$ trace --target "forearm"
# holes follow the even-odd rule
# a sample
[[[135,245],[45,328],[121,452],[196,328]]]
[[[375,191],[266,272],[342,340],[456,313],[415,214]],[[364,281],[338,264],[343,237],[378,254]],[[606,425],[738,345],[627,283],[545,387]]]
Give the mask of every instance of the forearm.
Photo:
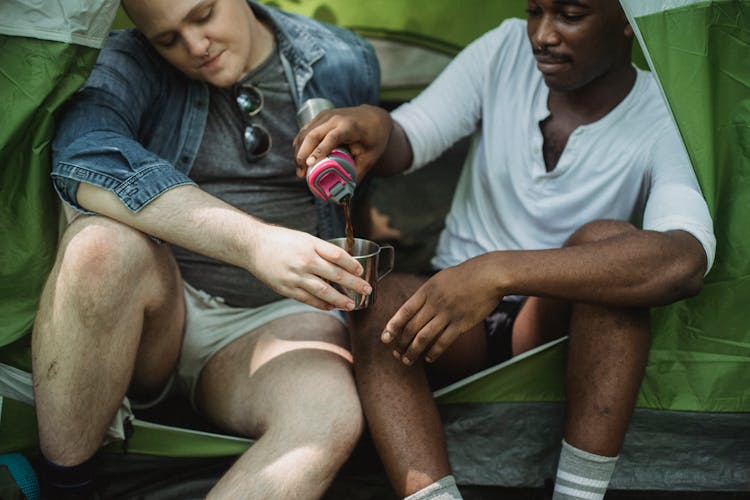
[[[658,232],[650,231],[634,231],[607,239],[549,250],[492,252],[477,258],[481,273],[486,272],[493,277],[498,296],[515,295],[548,297],[578,302],[605,304],[627,307],[648,307],[668,304],[697,294],[701,290],[706,263],[705,254],[701,245],[692,235],[683,231]]]
[[[78,201],[84,208],[119,221],[143,232],[187,249],[249,270],[252,254],[253,242],[257,241],[258,233],[264,223],[214,197],[194,186],[180,186],[165,192],[137,213],[132,212],[111,192],[89,184],[82,183],[77,192]]]

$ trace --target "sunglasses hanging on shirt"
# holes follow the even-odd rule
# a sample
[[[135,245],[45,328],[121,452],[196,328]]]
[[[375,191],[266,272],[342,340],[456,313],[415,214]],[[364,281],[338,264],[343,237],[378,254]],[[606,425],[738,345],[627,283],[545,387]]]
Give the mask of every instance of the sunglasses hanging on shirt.
[[[266,129],[260,125],[251,123],[252,117],[255,116],[262,110],[264,101],[263,95],[259,89],[250,83],[241,83],[235,87],[235,101],[237,105],[244,124],[242,139],[248,161],[254,161],[266,155],[271,149],[271,139],[270,135]]]

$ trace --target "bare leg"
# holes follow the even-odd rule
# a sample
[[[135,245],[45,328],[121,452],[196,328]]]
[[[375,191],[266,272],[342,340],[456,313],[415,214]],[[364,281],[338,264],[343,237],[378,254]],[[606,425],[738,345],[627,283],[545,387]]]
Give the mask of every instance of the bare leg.
[[[619,453],[634,405],[646,365],[650,343],[649,311],[645,309],[627,309],[598,305],[576,304],[570,305],[561,301],[530,297],[517,318],[513,333],[514,355],[565,334],[570,334],[566,374],[567,402],[565,439],[572,446],[598,455],[614,456]],[[572,245],[605,239],[634,229],[630,224],[614,221],[596,221],[585,226],[575,233],[565,245]]]
[[[566,384],[567,397],[565,438],[568,443],[579,449],[602,456],[614,456],[618,454],[622,445],[646,366],[650,344],[649,309],[637,309],[621,308],[598,305],[574,304],[571,309]],[[616,221],[595,221],[584,226],[571,237],[565,245],[574,245],[590,241],[597,241],[635,230],[630,224]]]
[[[617,456],[622,445],[646,365],[650,341],[648,309],[620,310],[580,304],[573,307],[566,377],[567,393],[566,426],[565,435],[566,441],[577,448],[602,456]]]
[[[278,319],[235,341],[212,357],[202,372],[196,394],[197,401],[202,410],[220,426],[233,432],[257,438],[257,442],[241,456],[210,492],[209,498],[241,498],[312,499],[321,497],[355,446],[365,425],[351,370],[351,358],[345,326],[337,320],[319,313],[302,313]]]
[[[421,360],[409,368],[393,357],[392,348],[381,343],[380,336],[387,321],[398,308],[426,279],[421,277],[395,274],[383,280],[379,285],[377,299],[371,308],[352,314],[353,329],[352,340],[357,384],[371,434],[390,481],[397,494],[403,497],[420,490],[451,473],[441,420]],[[468,334],[460,337],[451,349],[461,350],[461,345],[476,338]],[[480,348],[474,351],[480,351],[479,359],[486,359]],[[442,362],[447,365],[450,352]],[[482,325],[478,330],[484,339]]]
[[[159,247],[142,234],[111,220],[99,217],[80,217],[71,224],[64,235],[54,266],[43,291],[32,337],[33,372],[41,451],[48,460],[63,466],[81,464],[95,453],[131,382],[144,394],[154,394],[166,383],[179,355],[184,314],[181,280],[175,263],[166,247]]]

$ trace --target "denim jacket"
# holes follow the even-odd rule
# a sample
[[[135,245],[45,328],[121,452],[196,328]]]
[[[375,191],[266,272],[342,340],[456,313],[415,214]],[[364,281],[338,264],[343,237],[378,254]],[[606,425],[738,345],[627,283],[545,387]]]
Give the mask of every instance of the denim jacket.
[[[188,176],[202,140],[208,112],[209,90],[207,84],[190,79],[167,63],[138,31],[131,29],[111,33],[85,85],[64,108],[53,144],[53,185],[63,201],[78,210],[86,212],[75,200],[79,182],[86,182],[110,190],[133,212],[137,212],[158,196],[173,187],[194,183]],[[297,106],[310,97],[326,97],[338,107],[377,102],[380,76],[378,64],[371,46],[361,38],[346,30],[294,14],[249,2],[257,17],[268,19],[275,28],[276,39]],[[315,199],[319,217],[319,237],[329,238],[343,234],[343,220],[337,206]]]

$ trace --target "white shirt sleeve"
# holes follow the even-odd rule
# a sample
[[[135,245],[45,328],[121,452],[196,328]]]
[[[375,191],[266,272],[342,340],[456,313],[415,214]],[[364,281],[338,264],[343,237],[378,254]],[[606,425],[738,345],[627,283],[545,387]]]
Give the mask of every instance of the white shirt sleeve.
[[[501,25],[473,42],[457,55],[445,69],[421,94],[411,101],[402,105],[392,113],[392,117],[401,125],[410,143],[413,153],[413,161],[409,170],[417,169],[433,160],[460,139],[473,133],[480,123],[484,89],[495,54],[508,28]]]
[[[671,119],[653,148],[651,162],[651,174],[648,199],[644,211],[643,228],[658,231],[683,230],[692,234],[703,246],[707,259],[706,274],[711,269],[715,256],[716,239],[713,230],[713,226],[707,205],[703,197],[688,156],[680,136]]]

